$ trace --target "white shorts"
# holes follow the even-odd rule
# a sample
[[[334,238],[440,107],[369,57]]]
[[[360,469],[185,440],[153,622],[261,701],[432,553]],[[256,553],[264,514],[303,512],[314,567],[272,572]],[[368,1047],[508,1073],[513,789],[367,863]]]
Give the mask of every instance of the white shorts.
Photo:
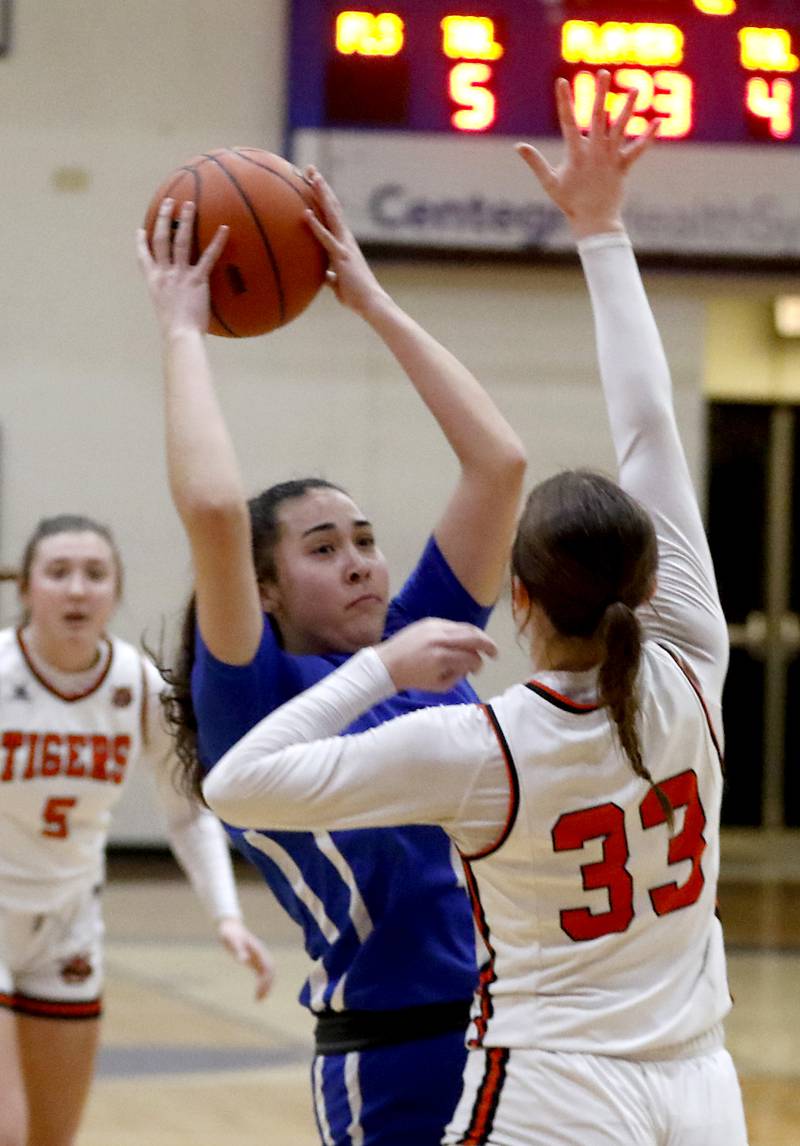
[[[100,1017],[103,979],[103,926],[99,889],[93,889],[68,902],[55,912],[29,913],[0,907],[0,1005],[21,1014],[51,1018],[82,1019]]]
[[[722,1046],[698,1057],[642,1062],[601,1056],[520,1049],[487,1048],[469,1051],[463,1095],[443,1140],[445,1146],[643,1146],[747,1146],[747,1133],[739,1084],[731,1057]]]

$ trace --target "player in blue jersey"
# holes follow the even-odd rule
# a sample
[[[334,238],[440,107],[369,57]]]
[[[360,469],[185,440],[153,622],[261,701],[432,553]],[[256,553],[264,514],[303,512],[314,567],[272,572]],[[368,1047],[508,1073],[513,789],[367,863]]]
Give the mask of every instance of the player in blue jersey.
[[[198,793],[204,773],[259,719],[339,666],[350,654],[427,615],[484,625],[500,590],[518,510],[526,460],[519,440],[471,374],[403,312],[378,284],[342,216],[340,205],[322,177],[309,170],[322,223],[309,213],[309,223],[330,256],[329,280],[340,301],[366,321],[391,351],[440,426],[461,467],[456,486],[414,570],[398,594],[390,599],[387,567],[368,518],[344,491],[321,479],[283,483],[247,502],[233,448],[214,391],[204,340],[208,317],[208,274],[226,239],[223,229],[194,267],[188,262],[193,206],[185,206],[170,250],[171,202],[161,206],[151,253],[141,232],[138,253],[164,337],[167,455],[171,493],[192,547],[196,591],[184,625],[183,651],[174,680],[179,749],[189,783]],[[315,1113],[325,1146],[437,1146],[460,1094],[469,1003],[477,976],[472,919],[460,872],[453,864],[449,840],[439,828],[413,827],[327,833],[230,831],[238,847],[259,869],[278,899],[302,930],[312,966],[300,1000],[316,1017],[316,1053],[312,1071]],[[347,731],[361,731],[414,708],[474,700],[471,687],[462,681],[444,695],[409,691],[371,709]]]

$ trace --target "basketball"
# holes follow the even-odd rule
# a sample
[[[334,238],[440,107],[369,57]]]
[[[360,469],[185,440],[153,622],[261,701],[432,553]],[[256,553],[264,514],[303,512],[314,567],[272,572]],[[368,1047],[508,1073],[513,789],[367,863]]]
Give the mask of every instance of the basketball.
[[[152,236],[160,203],[167,197],[175,201],[173,212],[176,227],[181,204],[190,199],[196,206],[191,260],[195,263],[222,223],[230,228],[227,241],[210,277],[210,310],[209,333],[229,337],[248,337],[264,334],[293,320],[308,306],[325,280],[328,256],[303,217],[306,209],[315,207],[311,188],[302,175],[287,159],[263,150],[241,147],[214,151],[197,156],[175,169],[156,191],[148,207],[144,225],[152,250]]]

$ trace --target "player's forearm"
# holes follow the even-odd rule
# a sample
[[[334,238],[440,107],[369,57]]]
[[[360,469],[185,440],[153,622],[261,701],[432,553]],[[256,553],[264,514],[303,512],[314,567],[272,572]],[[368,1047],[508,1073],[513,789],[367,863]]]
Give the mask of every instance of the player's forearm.
[[[262,827],[291,829],[333,826],[338,816],[349,810],[348,797],[355,802],[358,792],[372,804],[372,786],[363,776],[357,784],[355,794],[347,788],[354,778],[352,772],[342,775],[336,767],[345,739],[337,735],[362,713],[396,691],[388,672],[373,649],[363,649],[348,660],[346,664],[265,717],[220,759],[203,782],[203,794],[211,809],[226,822],[241,827]]]
[[[176,816],[168,819],[168,831],[170,847],[209,917],[216,922],[229,918],[242,918],[229,850],[223,828],[211,813],[198,804],[190,815]]]
[[[671,377],[661,340],[629,240],[623,232],[592,236],[579,243],[579,250],[592,302],[599,364],[611,428],[619,463],[623,466],[631,451],[646,440],[649,433],[665,423],[673,421]]]
[[[602,241],[580,245],[595,312],[599,359],[609,420],[618,460],[620,484],[646,507],[654,519],[659,545],[658,587],[653,616],[648,618],[648,629],[677,645],[702,677],[709,696],[715,697],[720,689],[727,653],[727,633],[716,588],[713,567],[694,489],[673,410],[671,380],[659,333],[630,247],[615,237],[604,249]]]
[[[458,359],[429,334],[386,294],[375,294],[370,307],[363,315],[391,352],[436,420],[464,470],[489,479],[523,471],[525,466],[525,452],[521,441],[478,381]]]
[[[166,337],[164,348],[166,449],[169,484],[175,505],[184,523],[189,527],[198,518],[210,514],[242,512],[246,499],[235,451],[214,388],[203,335],[199,330],[185,330]]]

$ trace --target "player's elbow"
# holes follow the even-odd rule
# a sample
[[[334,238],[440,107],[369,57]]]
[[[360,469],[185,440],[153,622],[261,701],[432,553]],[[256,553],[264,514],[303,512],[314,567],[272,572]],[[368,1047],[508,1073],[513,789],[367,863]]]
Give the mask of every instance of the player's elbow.
[[[223,821],[235,827],[249,827],[255,826],[247,822],[247,801],[240,796],[230,791],[230,787],[221,771],[213,770],[204,780],[202,786],[202,794],[207,805],[216,816]]]
[[[249,528],[249,514],[246,501],[238,492],[204,489],[184,490],[180,498],[175,499],[177,509],[184,524],[191,533],[200,532],[216,534]]]
[[[490,483],[496,496],[515,497],[521,492],[527,470],[528,458],[522,443],[515,435],[511,435],[494,450],[483,468],[482,479],[484,483]]]
[[[528,459],[527,454],[522,441],[514,434],[505,444],[501,454],[500,462],[502,470],[509,481],[516,482],[521,484],[526,474]]]

